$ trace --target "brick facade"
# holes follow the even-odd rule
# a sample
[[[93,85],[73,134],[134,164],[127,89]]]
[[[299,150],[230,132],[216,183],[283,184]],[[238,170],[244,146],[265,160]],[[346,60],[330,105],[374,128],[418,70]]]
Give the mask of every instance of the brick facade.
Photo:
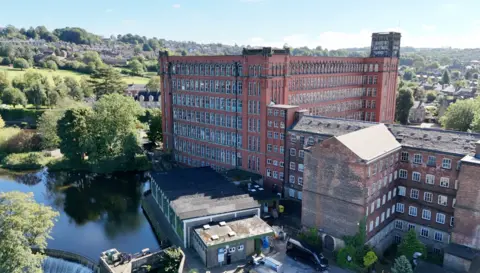
[[[313,57],[291,56],[288,49],[261,48],[263,49],[245,49],[242,55],[234,56],[171,56],[162,51],[159,60],[162,90],[161,105],[163,112],[164,147],[173,151],[175,160],[189,166],[210,166],[217,170],[240,168],[263,175],[267,186],[281,192],[286,176],[286,155],[285,139],[275,138],[276,134],[286,137],[288,128],[293,124],[295,111],[305,111],[310,114],[370,121],[393,122],[394,118],[398,63],[398,54],[376,55],[367,58]],[[375,35],[374,42],[380,37],[392,37],[399,43],[400,35],[393,33]],[[278,108],[279,113],[285,112],[284,116],[267,115],[270,108]],[[284,128],[276,127],[268,127],[269,122],[280,123],[283,118]],[[275,146],[284,151],[284,155],[273,151]],[[283,156],[284,167],[279,167]],[[272,165],[276,159],[278,166]],[[271,145],[272,151],[268,150]]]

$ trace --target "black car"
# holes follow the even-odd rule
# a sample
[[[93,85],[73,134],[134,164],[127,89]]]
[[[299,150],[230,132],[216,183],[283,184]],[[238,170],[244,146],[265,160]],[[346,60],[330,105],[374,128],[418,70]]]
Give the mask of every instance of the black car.
[[[287,247],[286,254],[291,257],[295,260],[299,260],[310,265],[314,267],[316,271],[324,271],[328,270],[328,260],[321,254],[319,254],[312,250],[305,244],[297,240],[290,238],[287,241]]]

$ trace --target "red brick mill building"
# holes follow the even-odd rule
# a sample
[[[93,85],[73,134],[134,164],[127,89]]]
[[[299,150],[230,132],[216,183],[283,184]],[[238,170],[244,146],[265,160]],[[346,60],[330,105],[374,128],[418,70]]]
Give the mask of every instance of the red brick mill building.
[[[295,112],[300,110],[315,115],[391,123],[394,119],[400,37],[400,33],[373,33],[370,58],[316,57],[291,56],[289,49],[244,49],[242,55],[222,56],[170,56],[165,52],[159,56],[162,93],[164,147],[173,151],[175,160],[189,166],[210,166],[217,170],[239,168],[260,174],[265,177],[265,185],[281,190],[285,177],[286,153],[285,142],[286,130],[293,124]]]

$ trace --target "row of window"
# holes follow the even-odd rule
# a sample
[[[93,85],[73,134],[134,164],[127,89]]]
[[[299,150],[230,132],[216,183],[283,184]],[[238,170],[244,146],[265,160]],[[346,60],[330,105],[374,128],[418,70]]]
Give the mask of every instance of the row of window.
[[[230,146],[242,147],[242,136],[233,132],[218,130],[191,125],[187,125],[174,122],[174,134],[176,135],[204,141],[221,145]]]
[[[260,158],[257,156],[253,155],[249,155],[248,158],[248,164],[247,168],[251,170],[258,171],[260,170]]]
[[[248,131],[251,132],[260,132],[260,119],[249,118],[248,121]]]
[[[266,176],[269,177],[283,181],[284,177],[284,173],[282,172],[275,171],[275,170],[273,171],[269,168],[267,168],[266,171]]]
[[[423,164],[424,162],[423,155],[421,154],[413,154],[413,158],[412,162],[416,164]],[[451,169],[452,161],[451,159],[447,158],[443,158],[442,160],[441,167],[444,169]],[[426,164],[428,166],[436,166],[437,162],[436,157],[437,156],[429,155],[427,159]],[[401,160],[405,162],[409,162],[410,158],[410,153],[405,151],[401,153]]]
[[[273,121],[269,120],[267,123],[267,127],[281,128],[285,128],[285,123],[283,121],[279,122],[277,121]]]
[[[374,112],[365,112],[365,116],[364,120],[367,121],[376,121],[376,113]]]
[[[174,157],[177,162],[185,164],[194,167],[202,167],[209,166],[216,171],[221,172],[226,170],[227,169],[222,166],[217,165],[214,163],[212,163],[208,161],[202,161],[192,158],[188,156],[184,156],[181,154],[175,153]],[[240,166],[241,164],[241,160],[239,160],[238,162]]]
[[[260,101],[256,101],[250,100],[248,102],[248,113],[251,114],[255,114],[259,115],[260,113]]]
[[[276,116],[285,117],[285,111],[283,110],[276,110],[275,108],[275,110],[271,108],[268,108],[267,113],[268,116]]]
[[[234,63],[228,64],[210,63],[202,64],[178,63],[177,63],[172,66],[172,74],[187,75],[213,76],[236,76],[236,67]],[[239,64],[238,70],[240,77],[242,74],[243,66]]]
[[[248,85],[248,95],[251,96],[261,96],[261,83],[259,82],[249,82]]]
[[[199,123],[212,125],[225,127],[230,128],[235,128],[242,129],[242,116],[234,116],[222,114],[218,114],[209,112],[205,112],[189,110],[183,109],[175,108],[173,109],[174,119],[177,120],[182,120]],[[258,123],[258,131],[260,127]]]
[[[442,213],[437,212],[436,215],[435,221],[439,224],[445,224],[446,222],[446,215]],[[408,215],[413,217],[417,217],[418,215],[418,208],[412,205],[410,205],[408,209]],[[427,209],[423,209],[422,214],[422,219],[429,220],[431,220],[431,215],[432,215],[431,211]],[[397,203],[396,210],[399,213],[404,213],[405,211],[405,205],[402,203]],[[454,219],[455,218],[451,217],[450,222],[450,226],[454,226]]]
[[[294,148],[290,148],[289,153],[291,157],[297,156],[296,155],[296,149]],[[304,150],[299,150],[298,153],[298,157],[303,158],[304,158]]]
[[[328,101],[332,101],[358,97],[358,98],[362,96],[362,88],[349,88],[351,89],[328,90],[324,91],[312,92],[300,94],[292,94],[288,96],[288,100],[291,105],[307,104],[311,104]]]
[[[212,93],[233,94],[243,94],[243,81],[217,80],[210,80],[176,79],[172,79],[172,91],[187,91],[208,92]]]
[[[232,112],[242,112],[243,102],[239,99],[233,99],[216,97],[204,96],[199,96],[179,94],[173,94],[173,105],[185,106],[217,110]]]
[[[374,228],[378,227],[380,223],[382,223],[392,215],[394,214],[395,210],[395,205],[393,205],[391,209],[389,208],[387,208],[386,213],[384,212],[381,213],[381,215],[376,217],[375,222],[375,227],[372,219],[369,224],[369,232],[372,232]]]
[[[295,177],[296,179],[295,175],[290,175],[289,178],[289,182],[290,184],[294,184],[296,180]],[[298,185],[303,186],[303,177],[300,177],[299,175],[298,180]]]
[[[405,225],[407,229],[408,230],[416,230],[416,228],[415,224],[409,223],[404,222],[400,220],[396,220],[398,221],[395,221],[395,228],[402,230],[405,230]],[[426,227],[421,227],[420,230],[420,236],[430,239],[430,229]],[[442,242],[444,240],[443,235],[444,237],[444,233],[439,231],[434,231],[434,234],[433,239],[436,241]],[[395,240],[398,242],[398,239]],[[453,218],[452,216],[452,220],[453,222]]]
[[[284,147],[283,145],[281,146],[269,144],[267,144],[267,151],[269,152],[273,152],[277,153],[284,154]]]
[[[288,87],[290,91],[305,90],[309,90],[323,88],[343,86],[354,85],[361,85],[363,80],[363,76],[325,76],[327,77],[304,78],[295,78],[288,83]]]
[[[389,167],[393,166],[394,163],[398,162],[399,157],[399,153],[396,153],[380,159],[372,163],[368,166],[368,177],[373,176],[374,176],[378,173],[380,173],[385,170]],[[396,180],[396,176],[395,174],[395,178]]]
[[[394,197],[396,196],[396,189],[392,189],[394,190],[392,191],[389,191],[387,196],[387,194],[384,194],[382,198],[378,198],[374,201],[372,202],[370,206],[370,211],[368,205],[366,208],[366,215],[367,217],[369,213],[372,214],[375,210],[376,209],[378,210],[380,207],[384,205]]]
[[[284,166],[284,162],[282,161],[275,160],[269,159],[267,159],[267,165],[279,166],[283,168]]]
[[[394,172],[387,175],[385,172],[385,174],[382,178],[381,176],[378,181],[371,183],[373,184],[369,187],[368,188],[368,196],[369,196],[375,193],[378,189],[379,192],[381,188],[387,186],[387,182],[390,183],[397,178],[397,171],[394,171]]]
[[[437,202],[439,205],[446,206],[448,205],[448,197],[444,195],[439,194],[437,197]],[[430,192],[424,192],[423,200],[427,202],[432,203],[434,194]],[[410,198],[419,200],[419,190],[417,189],[412,188],[410,191]],[[399,193],[397,193],[401,196],[406,196],[406,187],[400,186],[397,188],[399,189]],[[455,205],[456,200],[457,199],[453,198],[452,205],[453,208]]]
[[[174,138],[175,146],[177,150],[183,152],[203,158],[220,162],[225,164],[229,164],[236,167],[236,156],[235,151],[230,150],[222,148],[210,147],[207,145],[195,143],[191,143],[191,142],[176,138]]]
[[[449,188],[450,186],[450,179],[447,177],[440,177],[439,184],[439,186],[445,188]],[[435,176],[430,174],[426,174],[425,179],[425,183],[428,184],[435,185]],[[415,172],[415,170],[412,174],[411,180],[417,182],[421,182],[422,178],[420,172]],[[408,171],[404,169],[400,169],[399,172],[399,178],[404,179],[408,179]],[[456,189],[457,185],[455,185]]]
[[[321,61],[323,62],[290,62],[290,74],[294,75],[301,74],[313,74],[334,73],[338,73],[367,72],[378,72],[379,65],[346,62],[330,63],[332,62]]]
[[[279,139],[284,140],[285,136],[285,134],[283,133],[281,133],[269,131],[267,133],[267,138]]]
[[[289,165],[290,170],[296,170],[297,164],[297,163],[293,162],[290,162]],[[300,172],[304,172],[304,164],[299,163],[298,162],[298,166],[297,170]]]
[[[290,142],[293,144],[297,142],[297,140],[304,146],[313,146],[315,143],[315,139],[313,136],[309,136],[307,139],[307,141],[305,141],[305,136],[301,135],[296,135],[292,133],[290,135]]]
[[[351,100],[353,101],[348,101],[336,103],[331,103],[331,104],[314,107],[309,108],[309,114],[314,115],[325,115],[329,113],[341,112],[362,109],[362,100]]]
[[[248,136],[248,150],[251,151],[255,151],[259,152],[261,148],[260,139],[260,137],[252,136]]]

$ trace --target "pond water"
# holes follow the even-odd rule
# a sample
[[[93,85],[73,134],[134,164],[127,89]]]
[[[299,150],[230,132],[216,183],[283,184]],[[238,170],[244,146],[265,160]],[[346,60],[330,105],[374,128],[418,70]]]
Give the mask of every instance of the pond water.
[[[101,252],[116,247],[119,251],[134,253],[146,248],[154,250],[159,248],[159,244],[149,223],[140,206],[142,193],[147,187],[143,173],[135,174],[121,174],[109,176],[65,172],[51,173],[45,170],[40,172],[21,175],[0,175],[0,192],[16,191],[27,192],[33,192],[37,201],[51,206],[60,213],[51,234],[53,239],[48,241],[48,248],[56,249],[73,252],[87,257],[97,262]]]

